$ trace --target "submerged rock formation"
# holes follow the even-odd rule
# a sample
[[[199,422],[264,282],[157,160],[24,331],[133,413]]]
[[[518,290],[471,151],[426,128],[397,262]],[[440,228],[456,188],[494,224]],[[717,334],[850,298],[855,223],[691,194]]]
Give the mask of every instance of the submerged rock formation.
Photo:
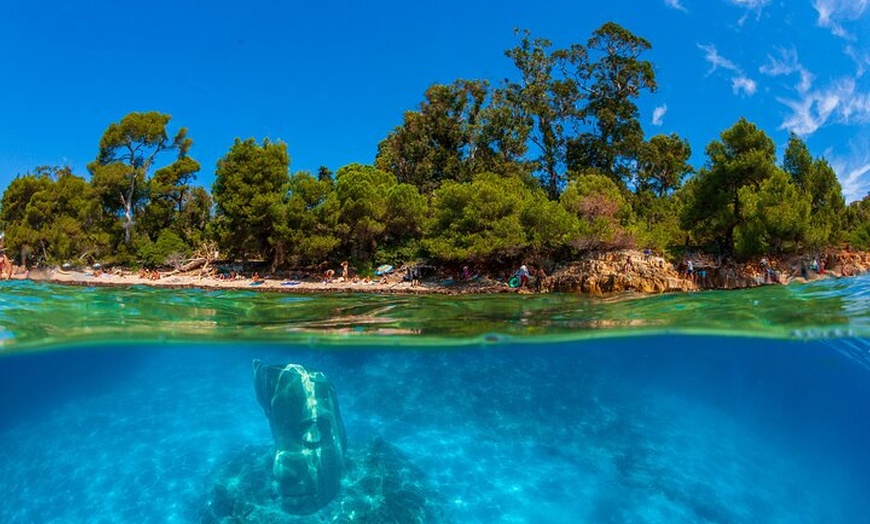
[[[410,522],[439,524],[449,522],[443,511],[445,505],[442,495],[429,487],[425,476],[403,452],[377,438],[362,450],[349,450],[334,387],[324,375],[295,364],[283,366],[265,365],[256,359],[253,363],[256,397],[270,423],[275,445],[250,445],[243,448],[218,467],[213,488],[200,512],[199,519],[202,524],[278,523],[314,524],[358,522],[373,523],[399,523]]]
[[[264,365],[256,359],[253,363],[257,399],[267,418],[275,441],[271,469],[276,485],[276,490],[286,511],[295,514],[310,514],[328,504],[339,490],[344,464],[344,456],[347,445],[345,431],[333,385],[322,373],[308,370],[296,363],[284,366]]]

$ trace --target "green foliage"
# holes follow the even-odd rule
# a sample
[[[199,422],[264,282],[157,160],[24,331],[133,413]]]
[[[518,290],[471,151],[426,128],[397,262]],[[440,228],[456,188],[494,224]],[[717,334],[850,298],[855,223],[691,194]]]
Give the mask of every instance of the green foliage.
[[[298,172],[291,176],[289,183],[289,197],[286,204],[286,219],[282,224],[281,232],[287,243],[286,251],[294,263],[313,265],[329,258],[331,253],[339,246],[340,240],[335,234],[339,216],[338,202],[333,193],[333,181],[331,176],[320,176],[316,178],[307,172]]]
[[[349,257],[355,260],[370,260],[377,247],[384,239],[387,231],[388,197],[391,189],[397,185],[396,178],[391,174],[373,167],[359,164],[352,164],[341,168],[336,172],[335,192],[339,208],[339,216],[337,228],[344,248]]]
[[[639,112],[635,100],[645,90],[654,92],[657,87],[653,66],[650,62],[640,59],[641,55],[652,47],[649,42],[612,22],[607,22],[594,32],[587,44],[583,58],[589,61],[580,68],[580,75],[576,80],[585,94],[587,102],[580,115],[583,120],[592,123],[592,130],[570,140],[568,144],[569,170],[593,168],[610,177],[621,186],[632,179],[634,166],[643,143],[643,132],[639,119]]]
[[[529,139],[535,146],[540,155],[532,161],[541,172],[541,180],[550,198],[556,199],[560,188],[564,183],[563,169],[567,138],[565,130],[577,124],[581,116],[577,105],[582,97],[577,80],[573,80],[568,76],[582,77],[586,62],[586,50],[581,46],[572,46],[565,50],[550,51],[551,41],[541,38],[532,39],[530,31],[522,31],[520,44],[504,53],[512,60],[520,75],[520,81],[508,82],[505,89],[506,100],[515,108],[513,112],[526,122],[524,129],[530,129]]]
[[[558,210],[540,190],[531,190],[518,178],[501,176],[491,173],[484,173],[476,176],[472,182],[464,184],[448,182],[433,194],[432,213],[423,241],[423,247],[436,259],[453,262],[483,262],[493,258],[515,258],[524,253],[533,253],[563,246],[564,240],[572,235],[576,224],[568,214]]]
[[[243,141],[237,138],[226,155],[219,160],[213,187],[213,195],[216,207],[217,233],[223,246],[232,256],[248,259],[270,259],[275,266],[283,262],[285,240],[277,229],[285,220],[285,200],[289,179],[289,158],[285,143],[272,143],[267,139],[259,146],[252,137]]]
[[[166,127],[172,117],[156,112],[141,113],[133,112],[123,117],[121,122],[109,124],[100,141],[98,158],[87,166],[92,178],[92,184],[97,191],[108,215],[123,217],[124,244],[130,244],[135,218],[150,198],[155,198],[152,218],[146,221],[146,229],[150,228],[153,235],[171,219],[172,209],[160,203],[163,198],[180,202],[187,183],[199,168],[199,164],[186,156],[193,142],[182,127],[171,141],[168,137]],[[176,151],[178,156],[176,162],[158,171],[154,183],[154,192],[148,191],[149,175],[159,154],[166,151]]]
[[[153,242],[145,236],[137,237],[136,242],[138,260],[147,267],[170,266],[174,266],[188,255],[190,251],[190,247],[172,230],[167,229],[161,231],[156,241]]]
[[[171,229],[179,235],[186,237],[197,237],[205,227],[202,223],[203,205],[210,205],[210,198],[204,191],[197,191],[188,184],[200,168],[199,163],[188,157],[182,157],[175,162],[156,171],[148,184],[149,199],[141,214],[138,229],[152,239],[156,239],[164,229]],[[200,224],[185,223],[185,219],[192,219]],[[194,209],[186,209],[192,205]]]
[[[681,191],[670,195],[656,196],[650,189],[634,194],[632,207],[634,219],[629,229],[638,246],[645,248],[653,248],[660,252],[666,252],[673,246],[681,244],[686,237],[686,233],[680,226],[680,219],[681,209],[684,204]]]
[[[708,146],[709,167],[701,170],[689,186],[693,194],[688,200],[682,218],[682,226],[692,232],[698,242],[716,242],[730,252],[735,249],[734,228],[745,225],[750,216],[744,201],[748,194],[746,188],[752,191],[758,191],[762,184],[778,170],[775,161],[775,143],[753,124],[742,118],[735,125],[721,134],[721,141],[713,141]]]
[[[593,173],[574,175],[561,196],[560,203],[570,214],[578,219],[579,231],[573,242],[574,246],[580,249],[588,249],[622,245],[626,239],[625,227],[631,218],[631,208],[620,189],[612,179],[604,175]]]
[[[422,229],[429,210],[427,198],[420,194],[416,187],[408,184],[398,184],[389,188],[387,194],[387,212],[385,216],[387,240],[403,243],[410,239],[419,238],[422,233]]]
[[[741,258],[773,252],[781,253],[789,246],[794,247],[797,241],[804,236],[810,218],[810,198],[795,185],[786,173],[780,170],[776,170],[763,182],[758,190],[751,186],[744,186],[739,190],[745,211],[746,220],[735,228],[735,254]]]
[[[813,159],[803,141],[795,135],[791,135],[784,157],[783,168],[801,191],[809,197],[811,204],[811,213],[812,217],[803,240],[808,247],[815,249],[837,242],[841,237],[841,231],[845,213],[845,204],[841,186],[834,171],[824,159]]]
[[[101,219],[101,209],[93,189],[84,179],[73,174],[68,167],[59,168],[40,167],[35,173],[16,178],[7,188],[3,195],[0,219],[5,235],[6,247],[13,252],[29,251],[35,261],[54,264],[84,257],[91,260],[104,255],[109,240],[108,235],[100,229]]]
[[[693,171],[688,162],[692,152],[688,142],[675,134],[654,136],[647,142],[642,143],[638,149],[636,192],[650,191],[660,198],[682,187],[682,179]]]
[[[427,89],[419,111],[409,111],[405,115],[403,124],[395,129],[379,145],[375,164],[377,168],[394,174],[400,182],[414,185],[427,194],[436,188],[445,180],[467,181],[473,173],[472,163],[478,144],[480,113],[488,94],[488,83],[481,81],[459,80],[450,85],[433,85]]]
[[[853,246],[859,249],[866,249],[870,248],[870,195],[866,195],[862,200],[853,202],[846,208],[844,215],[844,219],[846,226],[845,238]]]
[[[286,144],[236,139],[217,166],[212,193],[191,184],[201,165],[187,155],[193,143],[183,128],[172,138],[167,133],[170,116],[156,112],[132,113],[109,125],[101,138],[98,156],[89,166],[90,183],[61,168],[41,168],[12,182],[3,194],[0,221],[9,249],[30,251],[37,261],[58,262],[73,258],[161,265],[207,240],[215,240],[228,257],[271,260],[273,268],[286,263],[310,265],[349,259],[358,270],[368,271],[374,263],[389,262],[398,265],[427,255],[442,261],[484,263],[530,256],[557,259],[573,249],[624,247],[634,243],[664,251],[689,242],[711,246],[745,257],[804,248],[818,249],[846,240],[858,247],[870,247],[870,204],[867,199],[846,207],[836,175],[827,161],[813,158],[803,141],[792,135],[779,169],[773,141],[753,124],[742,118],[707,146],[708,163],[691,178],[690,144],[676,134],[655,136],[644,142],[636,99],[657,87],[652,63],[642,60],[651,43],[610,21],[595,31],[586,43],[555,49],[550,41],[518,31],[520,41],[505,53],[517,69],[518,77],[492,89],[487,81],[460,80],[427,88],[423,102],[380,142],[374,166],[351,164],[335,173],[322,166],[315,175],[303,172],[290,176]],[[171,151],[177,156],[159,167],[156,160]]]
[[[567,245],[577,237],[580,227],[577,217],[571,213],[557,201],[550,201],[541,190],[534,190],[521,213],[521,223],[526,235],[529,247],[534,255],[548,255],[564,249]]]

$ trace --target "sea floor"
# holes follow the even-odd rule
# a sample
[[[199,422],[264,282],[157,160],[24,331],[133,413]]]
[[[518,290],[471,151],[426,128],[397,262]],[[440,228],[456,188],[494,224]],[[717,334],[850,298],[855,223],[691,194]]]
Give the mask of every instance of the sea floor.
[[[869,514],[870,457],[863,447],[870,439],[870,372],[825,344],[719,338],[657,336],[569,344],[497,345],[442,350],[393,347],[338,349],[268,346],[161,346],[67,350],[0,359],[0,494],[0,523],[161,523],[198,522],[214,485],[216,472],[247,446],[270,445],[269,425],[254,397],[251,359],[275,363],[296,362],[324,372],[336,385],[351,451],[358,452],[379,439],[396,448],[421,475],[417,489],[441,507],[443,521],[462,523],[859,523]],[[330,512],[325,512],[289,522],[321,522]]]

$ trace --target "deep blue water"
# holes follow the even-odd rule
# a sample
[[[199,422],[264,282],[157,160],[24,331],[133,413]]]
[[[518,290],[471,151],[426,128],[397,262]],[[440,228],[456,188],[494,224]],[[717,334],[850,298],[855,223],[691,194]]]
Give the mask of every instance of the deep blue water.
[[[337,389],[351,450],[364,448],[379,438],[395,447],[423,476],[419,489],[442,509],[446,521],[463,523],[870,523],[870,342],[858,338],[794,341],[698,336],[657,335],[543,344],[492,344],[448,348],[381,345],[370,347],[223,344],[120,346],[109,345],[5,356],[0,362],[0,523],[159,523],[198,522],[218,469],[246,446],[271,444],[269,426],[253,394],[251,363],[254,358],[273,363],[295,362],[325,372]],[[288,522],[321,522],[316,514],[307,521],[288,517]]]

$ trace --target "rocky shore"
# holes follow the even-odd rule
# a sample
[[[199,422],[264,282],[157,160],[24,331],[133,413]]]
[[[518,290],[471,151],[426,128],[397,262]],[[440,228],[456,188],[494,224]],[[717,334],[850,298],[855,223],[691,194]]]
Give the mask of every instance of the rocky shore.
[[[510,269],[498,276],[477,274],[467,279],[437,270],[416,282],[407,280],[405,271],[397,270],[375,281],[334,278],[330,281],[313,277],[287,278],[267,277],[260,279],[249,276],[224,279],[194,271],[143,275],[121,269],[77,271],[49,270],[16,270],[13,279],[27,279],[71,285],[125,287],[144,285],[170,289],[197,288],[214,290],[229,289],[298,293],[388,293],[419,294],[428,293],[451,294],[524,293],[579,293],[598,296],[627,292],[646,294],[696,291],[706,289],[737,289],[821,278],[853,276],[870,270],[870,252],[844,250],[827,251],[814,256],[767,258],[741,263],[717,260],[707,255],[691,255],[676,264],[652,253],[633,250],[597,252],[556,268],[549,274],[532,265],[533,275],[527,285],[519,289],[512,289],[507,285]]]

